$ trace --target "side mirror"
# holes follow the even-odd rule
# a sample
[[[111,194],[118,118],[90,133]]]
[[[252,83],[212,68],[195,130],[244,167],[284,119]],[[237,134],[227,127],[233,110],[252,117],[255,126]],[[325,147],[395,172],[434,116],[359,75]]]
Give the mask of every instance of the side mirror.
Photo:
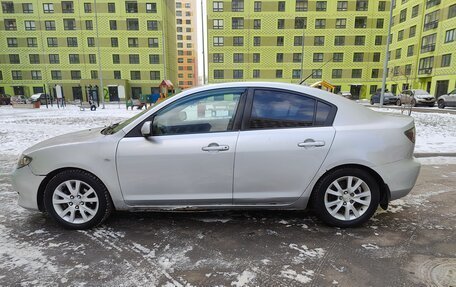
[[[150,121],[145,121],[141,128],[141,132],[142,136],[146,138],[151,136],[152,134],[152,122]]]

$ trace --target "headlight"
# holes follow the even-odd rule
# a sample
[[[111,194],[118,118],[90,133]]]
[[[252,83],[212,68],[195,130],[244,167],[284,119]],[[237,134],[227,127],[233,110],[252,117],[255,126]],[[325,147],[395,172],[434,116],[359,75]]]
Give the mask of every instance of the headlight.
[[[32,160],[32,158],[28,156],[24,155],[21,155],[18,162],[17,167],[17,169],[21,168],[30,164]]]

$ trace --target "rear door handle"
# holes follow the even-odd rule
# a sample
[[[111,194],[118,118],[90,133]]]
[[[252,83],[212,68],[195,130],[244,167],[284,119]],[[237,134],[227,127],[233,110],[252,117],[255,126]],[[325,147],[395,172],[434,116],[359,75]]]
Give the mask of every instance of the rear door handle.
[[[316,141],[312,139],[306,139],[304,142],[298,143],[298,147],[320,147],[325,146],[325,142],[323,141]]]
[[[207,146],[203,147],[202,148],[203,151],[209,151],[207,152],[214,151],[225,151],[229,150],[229,146],[227,145],[220,145],[216,143],[212,143]]]

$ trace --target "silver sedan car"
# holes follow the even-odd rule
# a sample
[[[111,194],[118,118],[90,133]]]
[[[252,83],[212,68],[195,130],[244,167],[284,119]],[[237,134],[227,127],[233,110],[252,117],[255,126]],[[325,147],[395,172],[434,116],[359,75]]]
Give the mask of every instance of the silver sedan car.
[[[96,128],[68,134],[46,140],[23,151],[13,176],[14,185],[19,194],[19,205],[26,208],[46,212],[65,228],[82,229],[93,227],[103,222],[113,210],[148,210],[245,209],[286,209],[301,210],[311,207],[322,221],[333,226],[346,227],[357,226],[367,221],[379,206],[386,209],[389,201],[407,195],[415,184],[421,165],[414,159],[415,131],[413,118],[407,116],[378,113],[344,98],[319,89],[284,83],[253,83],[246,82],[211,85],[187,90],[126,121],[102,128]]]

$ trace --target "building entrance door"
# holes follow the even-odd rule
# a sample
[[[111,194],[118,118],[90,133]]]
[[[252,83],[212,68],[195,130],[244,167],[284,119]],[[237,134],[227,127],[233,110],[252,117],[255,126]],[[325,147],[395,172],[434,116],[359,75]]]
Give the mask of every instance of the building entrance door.
[[[447,94],[448,90],[449,82],[448,80],[445,80],[441,81],[437,81],[436,84],[436,88],[435,97],[437,98],[442,95],[445,94]]]

